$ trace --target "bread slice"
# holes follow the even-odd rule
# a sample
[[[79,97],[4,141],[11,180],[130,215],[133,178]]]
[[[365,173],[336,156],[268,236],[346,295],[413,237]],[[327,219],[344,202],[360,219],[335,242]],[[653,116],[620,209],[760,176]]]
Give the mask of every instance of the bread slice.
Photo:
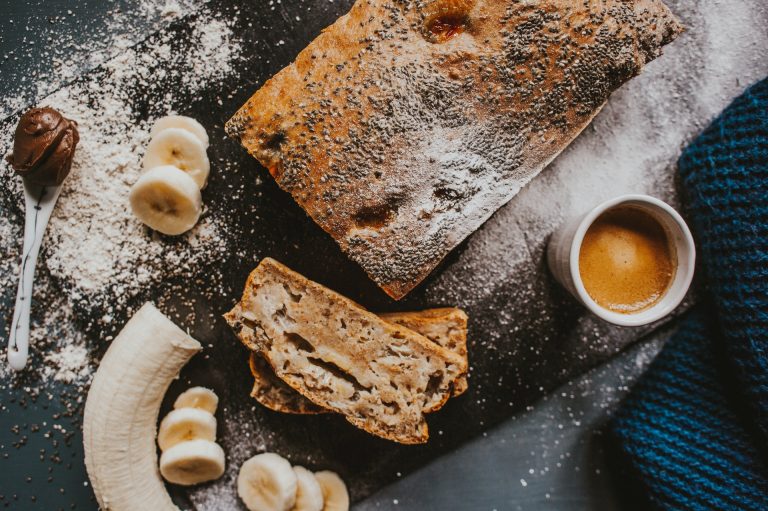
[[[274,260],[265,258],[249,276],[241,302],[225,317],[243,342],[263,355],[280,379],[319,406],[343,414],[350,423],[372,434],[404,444],[425,443],[428,439],[428,427],[424,417],[424,412],[438,409],[450,396],[454,382],[467,372],[467,363],[463,358],[408,329],[386,322],[348,299],[296,273]]]
[[[426,337],[437,344],[456,353],[466,360],[467,356],[467,315],[459,308],[440,308],[414,312],[378,314],[381,319],[406,327]],[[274,411],[295,414],[314,414],[325,413],[329,411],[316,405],[298,393],[277,377],[268,362],[259,353],[251,352],[248,362],[255,382],[251,394],[260,404]],[[465,392],[468,386],[466,375],[462,375],[453,383],[452,396],[457,396]]]
[[[589,124],[613,91],[635,75],[683,30],[661,0],[357,0],[348,13],[322,32],[293,62],[265,83],[226,124],[227,131],[267,168],[277,182],[393,299],[404,296],[430,273],[445,255],[515,195]]]
[[[278,378],[268,361],[259,353],[251,352],[249,358],[249,365],[255,381],[250,395],[260,403],[267,408],[277,412],[295,414],[322,414],[330,411],[317,405],[296,391]]]
[[[437,308],[411,312],[379,313],[379,317],[387,321],[403,326],[424,336],[436,344],[457,354],[466,361],[468,357],[467,344],[467,324],[468,318],[465,312],[458,308]],[[458,396],[464,393],[468,387],[467,375],[465,374],[456,379],[451,396]]]

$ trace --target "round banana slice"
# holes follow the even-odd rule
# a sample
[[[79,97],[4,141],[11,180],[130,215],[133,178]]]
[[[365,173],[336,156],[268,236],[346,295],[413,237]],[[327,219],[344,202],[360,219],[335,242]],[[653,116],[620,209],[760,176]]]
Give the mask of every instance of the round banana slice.
[[[345,484],[341,478],[335,473],[331,471],[321,471],[314,473],[315,477],[321,488],[324,500],[324,504],[323,511],[348,511],[350,502],[348,492]]]
[[[151,228],[167,235],[179,235],[189,230],[198,222],[202,209],[202,199],[199,187],[189,175],[173,166],[160,166],[152,169],[141,176],[131,189],[129,197],[133,213],[145,224]]]
[[[218,404],[218,396],[211,390],[204,387],[192,387],[179,395],[173,405],[174,409],[189,408],[194,408],[204,410],[211,414],[215,414]]]
[[[250,511],[290,511],[295,504],[298,483],[296,474],[287,460],[274,453],[264,453],[255,456],[244,462],[240,469],[237,482],[238,494]]]
[[[205,147],[196,136],[184,129],[176,128],[168,128],[159,132],[150,142],[147,147],[143,162],[144,169],[152,169],[160,166],[171,165],[176,167],[190,175],[201,190],[206,186],[210,170],[210,166]]]
[[[211,441],[215,441],[217,424],[215,417],[207,411],[195,408],[183,408],[174,410],[167,414],[161,423],[158,432],[157,441],[162,452],[182,442],[197,439],[201,439]]]
[[[209,147],[209,137],[204,127],[196,120],[187,116],[175,115],[168,115],[157,120],[153,126],[150,133],[152,139],[160,132],[166,129],[175,128],[186,130],[196,136],[203,144],[206,149]]]
[[[217,479],[222,476],[225,470],[225,454],[221,447],[213,441],[199,439],[179,443],[162,453],[159,465],[161,475],[169,482],[176,484],[189,486]]]
[[[322,490],[313,473],[305,468],[300,466],[294,466],[293,469],[297,477],[297,484],[296,501],[292,511],[323,511],[324,501]]]

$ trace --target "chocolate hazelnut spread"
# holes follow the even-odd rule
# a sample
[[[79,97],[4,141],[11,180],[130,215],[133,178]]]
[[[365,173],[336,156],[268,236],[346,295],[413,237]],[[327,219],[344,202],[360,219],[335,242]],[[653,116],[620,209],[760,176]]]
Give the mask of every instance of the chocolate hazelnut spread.
[[[23,114],[16,129],[12,154],[6,159],[17,173],[32,183],[45,186],[56,186],[61,184],[70,172],[72,161],[79,136],[76,123],[63,117],[57,110],[49,107],[33,108]]]

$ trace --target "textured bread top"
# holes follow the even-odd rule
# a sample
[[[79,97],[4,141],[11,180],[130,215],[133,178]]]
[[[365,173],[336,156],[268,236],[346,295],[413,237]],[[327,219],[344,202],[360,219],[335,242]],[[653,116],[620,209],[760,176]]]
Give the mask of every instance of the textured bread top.
[[[423,413],[439,408],[450,396],[454,382],[467,371],[467,363],[463,358],[408,329],[386,322],[348,299],[294,272],[268,257],[250,274],[240,305],[225,316],[241,339],[263,355],[280,379],[319,406],[343,414],[349,422],[373,434],[402,443],[422,443],[428,440],[428,429]]]
[[[227,123],[227,131],[267,168],[276,180],[367,274],[393,298],[401,298],[426,277],[444,256],[512,197],[582,131],[615,89],[632,77],[682,30],[661,0],[426,0],[358,0],[348,14],[322,32],[292,63],[266,82]]]
[[[455,308],[442,308],[413,312],[378,314],[387,321],[401,325],[426,337],[433,342],[467,359],[467,316],[462,310]],[[294,390],[276,376],[268,362],[258,353],[252,352],[249,359],[249,364],[254,380],[251,396],[264,406],[277,412],[297,414],[314,414],[325,413],[329,411],[318,406]],[[461,374],[453,384],[452,396],[457,396],[465,392],[468,387],[467,376]],[[241,310],[238,304],[233,311],[233,316],[241,315]]]

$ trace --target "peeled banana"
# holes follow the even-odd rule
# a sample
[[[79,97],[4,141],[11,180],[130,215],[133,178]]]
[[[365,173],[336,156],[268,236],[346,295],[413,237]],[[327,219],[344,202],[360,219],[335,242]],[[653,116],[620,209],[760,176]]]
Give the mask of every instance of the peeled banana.
[[[255,456],[244,462],[240,469],[237,481],[238,494],[246,506],[251,511],[290,511],[296,502],[297,487],[298,483],[296,474],[287,460],[274,453],[264,453]]]
[[[155,230],[168,235],[179,235],[191,229],[198,221],[202,211],[202,198],[198,186],[188,174],[172,166],[162,166],[151,169],[141,176],[131,189],[129,199],[133,213],[145,224]]]
[[[116,511],[152,510],[157,511],[178,511],[166,490],[159,473],[155,441],[156,427],[160,405],[168,386],[192,356],[202,349],[201,345],[161,313],[151,304],[147,303],[130,319],[106,352],[95,375],[86,400],[83,427],[83,437],[86,468],[98,503],[103,510]]]

